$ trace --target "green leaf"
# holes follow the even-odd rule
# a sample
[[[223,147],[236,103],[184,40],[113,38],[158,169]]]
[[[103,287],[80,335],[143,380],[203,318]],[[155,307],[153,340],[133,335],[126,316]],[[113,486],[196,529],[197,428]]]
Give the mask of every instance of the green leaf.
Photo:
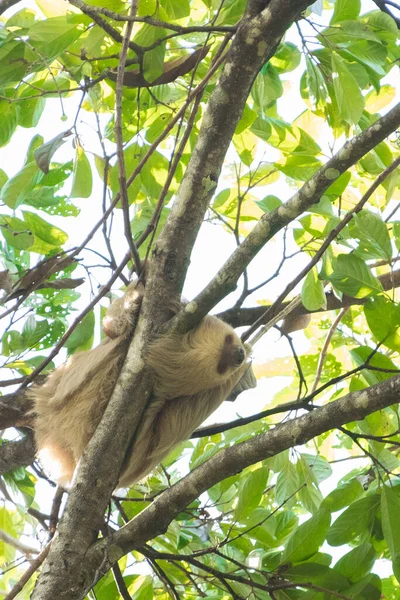
[[[31,128],[37,126],[46,104],[46,101],[44,97],[31,97],[36,95],[32,91],[32,87],[28,86],[21,86],[22,90],[19,96],[18,104],[20,107],[20,111],[17,124],[25,128]]]
[[[355,60],[365,67],[371,69],[374,73],[380,77],[386,76],[385,66],[387,57],[387,50],[382,44],[366,40],[359,40],[359,41],[352,43],[349,47],[342,51],[342,55],[344,55],[351,60]]]
[[[190,4],[189,0],[161,0],[160,3],[168,17],[168,21],[178,20],[190,16]],[[152,15],[154,12],[148,14]]]
[[[340,485],[329,493],[324,499],[321,506],[325,508],[331,512],[335,512],[341,510],[352,503],[364,493],[363,487],[357,478]]]
[[[90,311],[83,319],[79,324],[65,343],[64,345],[71,353],[81,348],[87,344],[93,339],[95,320],[94,312]]]
[[[379,382],[391,378],[398,369],[397,367],[389,357],[379,352],[375,352],[372,356],[372,350],[367,346],[361,346],[351,350],[350,354],[357,366],[361,366],[368,361],[368,365],[371,367],[377,366],[380,370],[379,371],[367,370],[363,370],[362,374],[369,384],[373,385]]]
[[[364,209],[354,216],[353,219],[349,224],[349,231],[352,236],[360,240],[360,247],[357,252],[365,252],[369,258],[381,258],[389,261],[392,257],[392,247],[386,223],[381,218],[378,214],[369,211]]]
[[[236,505],[234,516],[235,519],[241,519],[253,511],[259,504],[262,498],[267,483],[269,471],[268,467],[261,467],[253,471],[251,471],[245,478],[241,485],[239,493],[237,507]]]
[[[370,572],[376,560],[376,554],[372,545],[368,543],[365,543],[353,549],[342,557],[335,565],[335,571],[337,571],[347,578],[351,582],[356,582]]]
[[[331,43],[335,44],[339,44],[343,47],[346,47],[354,41],[361,39],[365,39],[373,41],[380,42],[379,38],[374,31],[363,22],[352,20],[341,21],[339,28],[338,26],[329,26],[321,32],[321,34],[317,36],[321,43],[328,47],[327,40]]]
[[[8,177],[4,170],[0,169],[0,192],[1,190],[8,179]]]
[[[351,542],[359,535],[367,533],[378,511],[380,502],[380,497],[377,493],[361,499],[355,502],[340,515],[332,525],[329,530],[326,538],[328,543],[332,546],[339,546]]]
[[[128,591],[132,598],[132,600],[151,600],[154,598],[152,577],[147,575],[141,575],[136,578],[132,584],[128,586]]]
[[[337,53],[333,52],[332,55],[333,86],[340,113],[343,119],[350,124],[357,124],[364,109],[365,101],[358,84],[356,80],[342,59]]]
[[[400,306],[388,297],[383,294],[368,300],[364,307],[364,312],[369,328],[378,341],[382,343],[389,348],[398,351],[400,350]]]
[[[370,269],[365,262],[353,254],[339,254],[334,262],[334,271],[328,278],[335,287],[342,292],[350,296],[357,298],[363,298],[369,295],[379,293],[383,291],[382,285],[378,279],[374,277]]]
[[[5,145],[9,142],[17,127],[18,123],[18,119],[19,109],[15,103],[9,102],[6,100],[0,100],[0,147]]]
[[[320,509],[318,513],[313,516],[307,521],[299,526],[291,536],[283,552],[281,559],[281,564],[300,562],[309,558],[314,555],[325,540],[326,534],[330,525],[330,513],[324,509]]]
[[[22,9],[11,16],[6,22],[5,27],[9,28],[12,27],[16,27],[24,29],[29,28],[34,23],[35,19],[35,14],[33,10],[27,9]]]
[[[382,513],[382,527],[384,536],[388,546],[392,561],[394,575],[400,584],[400,522],[399,518],[400,510],[400,497],[394,490],[386,485],[384,485],[382,491],[381,505]]]
[[[376,90],[372,90],[367,94],[366,99],[366,109],[371,113],[375,113],[383,109],[395,99],[397,93],[396,88],[390,85],[383,85],[380,89],[378,94]]]
[[[271,65],[276,69],[278,73],[289,72],[293,70],[299,66],[301,59],[301,54],[297,46],[290,42],[286,42],[280,44],[277,50],[270,60]]]
[[[86,198],[90,197],[92,190],[92,172],[90,163],[82,147],[77,145],[74,165],[72,189],[70,195],[71,198]]]
[[[31,162],[23,167],[16,175],[7,181],[1,190],[0,197],[0,201],[5,203],[10,208],[14,209],[24,202],[25,197],[35,186],[41,179],[42,175],[34,162]]]
[[[212,206],[213,206],[214,210],[217,210],[225,204],[229,199],[231,194],[231,190],[229,189],[224,189],[215,196]]]
[[[374,28],[379,35],[384,39],[396,39],[398,35],[398,30],[397,25],[394,19],[389,15],[385,13],[380,10],[375,10],[377,11],[372,11],[367,14],[365,19],[368,24]],[[388,38],[381,35],[383,34],[389,34]]]
[[[306,70],[301,79],[300,88],[301,96],[307,100],[311,100],[316,107],[325,105],[328,94],[327,85],[319,64],[316,64],[306,55]]]
[[[68,237],[67,233],[49,223],[34,213],[24,211],[23,213],[25,221],[32,232],[45,243],[55,248],[59,248],[61,246],[67,241]]]
[[[0,216],[0,228],[2,233],[8,244],[20,250],[25,250],[32,247],[34,243],[34,236],[25,222],[17,218],[8,216]]]
[[[26,154],[25,158],[24,165],[25,166],[33,162],[34,160],[34,153],[37,148],[44,142],[43,137],[39,134],[35,134],[32,138],[29,144]]]
[[[324,565],[311,562],[293,566],[285,570],[285,576],[291,581],[298,584],[310,582],[311,581],[313,585],[322,587],[328,590],[338,591],[348,587],[349,583],[348,579],[335,570]]]
[[[36,21],[29,30],[29,40],[31,44],[38,52],[40,56],[44,56],[51,60],[56,58],[69,46],[80,37],[85,29],[79,27],[80,22],[86,22],[87,18],[81,14],[76,14],[73,16],[69,15],[59,16],[43,20]]]
[[[305,453],[301,453],[301,458],[308,466],[311,470],[316,483],[320,483],[324,481],[329,478],[332,474],[332,468],[327,460],[320,454],[316,455]]]
[[[289,154],[284,162],[275,163],[276,168],[287,176],[295,180],[306,181],[320,168],[321,164],[319,160],[314,155],[298,154]]]
[[[143,77],[149,82],[155,81],[162,73],[163,69],[165,54],[165,41],[163,41],[155,48],[145,53],[143,63]],[[164,29],[160,27],[156,27],[146,24],[145,23],[134,37],[133,41],[141,46],[149,46],[164,38],[168,32]]]
[[[343,595],[347,598],[353,598],[356,600],[379,600],[382,598],[381,589],[381,581],[378,575],[374,574],[369,574],[361,580],[354,584],[350,587],[346,589],[341,591]]]
[[[265,69],[257,75],[251,91],[251,95],[255,103],[261,108],[267,107],[272,102],[282,96],[283,92],[283,87],[277,71],[269,62]]]
[[[332,197],[332,199],[337,198],[335,197],[341,196],[347,187],[351,179],[351,172],[345,172],[333,183],[329,187],[325,192],[324,196]]]
[[[301,292],[301,298],[303,305],[307,310],[316,311],[321,308],[326,309],[326,295],[325,295],[323,282],[318,277],[318,272],[315,266],[313,267],[304,280]]]
[[[276,196],[272,195],[266,195],[262,200],[256,201],[258,200],[255,201],[258,206],[266,213],[270,212],[275,209],[282,205],[282,201]]]
[[[238,123],[235,130],[235,135],[241,134],[245,130],[251,127],[251,126],[257,117],[257,113],[253,110],[246,104],[243,111],[241,118]]]
[[[66,142],[65,138],[70,135],[70,131],[59,133],[56,137],[40,146],[35,150],[34,155],[35,160],[39,168],[46,174],[48,174],[51,160],[56,151]]]
[[[331,26],[332,25],[338,22],[357,18],[360,12],[361,8],[361,0],[336,0],[334,7],[334,12],[330,22]]]
[[[275,496],[277,504],[281,505],[289,500],[292,496],[298,492],[300,487],[300,483],[298,475],[294,465],[288,461],[283,468],[279,474],[276,482],[275,489]]]
[[[22,334],[22,338],[26,348],[31,348],[35,347],[38,343],[47,333],[49,329],[49,325],[46,320],[40,321],[36,321],[32,314],[27,320],[23,328]]]
[[[25,55],[27,51],[25,43],[12,40],[0,46],[0,86],[3,86],[12,82],[20,82],[26,73],[29,67],[29,62]]]
[[[269,468],[271,470],[275,473],[279,473],[285,466],[289,461],[289,453],[286,449],[285,451],[279,453],[272,457],[265,460],[264,462]]]

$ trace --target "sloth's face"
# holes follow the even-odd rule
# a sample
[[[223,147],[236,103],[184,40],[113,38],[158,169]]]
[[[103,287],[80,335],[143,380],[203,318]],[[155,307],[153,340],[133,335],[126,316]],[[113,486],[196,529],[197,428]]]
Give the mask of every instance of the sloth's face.
[[[217,371],[220,375],[224,375],[229,370],[233,370],[241,366],[246,359],[247,355],[245,348],[236,335],[229,334],[225,336],[224,344],[221,352],[221,356],[217,366]]]

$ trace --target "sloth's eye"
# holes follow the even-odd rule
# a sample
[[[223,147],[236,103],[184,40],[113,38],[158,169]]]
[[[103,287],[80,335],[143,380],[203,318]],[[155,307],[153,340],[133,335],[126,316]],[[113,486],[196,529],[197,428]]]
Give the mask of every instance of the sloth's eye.
[[[244,348],[240,346],[235,349],[234,360],[235,358],[235,364],[238,366],[240,366],[243,362],[245,359],[245,353]]]

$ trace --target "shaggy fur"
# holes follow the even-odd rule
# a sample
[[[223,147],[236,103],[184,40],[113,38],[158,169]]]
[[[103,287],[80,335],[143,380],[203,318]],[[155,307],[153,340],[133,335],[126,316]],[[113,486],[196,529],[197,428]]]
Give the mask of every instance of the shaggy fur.
[[[196,328],[183,336],[169,335],[160,336],[150,347],[147,362],[156,371],[154,396],[146,411],[130,452],[126,459],[118,486],[125,487],[143,479],[171,450],[176,444],[186,439],[227,397],[248,369],[249,345],[243,345],[232,328],[215,317],[206,316]],[[112,303],[102,324],[108,337],[97,348],[76,354],[50,375],[44,385],[32,387],[31,392],[35,405],[34,411],[36,415],[35,434],[39,457],[51,474],[63,486],[71,482],[75,467],[99,422],[111,395],[126,354],[131,335],[136,323],[144,290],[142,284],[130,284],[124,297]]]

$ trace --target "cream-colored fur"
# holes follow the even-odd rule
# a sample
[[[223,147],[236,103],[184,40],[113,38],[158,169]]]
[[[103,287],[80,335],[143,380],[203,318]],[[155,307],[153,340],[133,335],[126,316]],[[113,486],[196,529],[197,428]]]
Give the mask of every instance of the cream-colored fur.
[[[130,453],[126,459],[118,486],[126,486],[141,480],[164,458],[176,444],[185,439],[224,401],[248,368],[246,362],[250,348],[243,345],[232,328],[215,317],[206,316],[194,330],[182,336],[168,335],[160,336],[150,347],[147,361],[156,373],[153,398],[144,415]],[[74,355],[63,365],[55,370],[42,386],[35,386],[31,389],[36,417],[35,434],[39,457],[51,474],[62,485],[68,485],[71,481],[75,467],[99,422],[111,395],[126,354],[130,338],[136,322],[144,290],[142,285],[131,284],[123,298],[112,303],[103,322],[104,329],[108,337],[97,348]]]

